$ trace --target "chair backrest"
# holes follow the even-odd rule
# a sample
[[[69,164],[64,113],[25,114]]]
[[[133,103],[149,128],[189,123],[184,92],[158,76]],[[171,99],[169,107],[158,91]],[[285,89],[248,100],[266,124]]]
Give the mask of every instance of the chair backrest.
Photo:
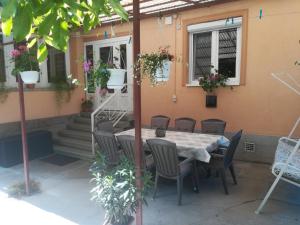
[[[175,120],[175,128],[177,131],[188,132],[194,132],[194,129],[196,124],[196,120],[195,120],[191,118],[178,118],[176,119]]]
[[[156,115],[151,118],[151,128],[158,128],[167,129],[169,125],[170,119],[169,117],[162,115]]]
[[[242,135],[242,130],[240,130],[231,138],[229,146],[227,150],[226,151],[224,158],[224,165],[226,168],[230,166],[232,162],[236,149],[239,143],[240,139]]]
[[[119,156],[118,152],[119,150],[118,145],[116,140],[115,135],[109,132],[101,131],[97,131],[93,133],[93,134],[97,143],[99,146],[101,151],[104,153],[105,157],[106,163],[110,165],[117,165],[119,162]]]
[[[175,177],[179,174],[179,170],[178,166],[179,164],[177,150],[176,145],[175,143],[164,140],[158,139],[149,139],[148,138],[147,143],[149,146],[153,156],[156,169],[157,172],[162,176],[167,178],[171,178]]]
[[[202,120],[201,123],[201,132],[203,133],[212,134],[216,134],[223,135],[225,130],[226,124],[226,122],[222,120],[218,119],[208,119],[206,120]]]
[[[125,157],[130,161],[134,163],[135,163],[135,137],[131,135],[120,135],[116,137],[120,145],[122,150],[123,150]],[[145,156],[143,150],[142,152],[142,156],[143,168],[145,165]]]
[[[98,123],[97,124],[97,128],[99,131],[103,131],[111,133],[113,133],[114,128],[113,127],[113,122],[111,121],[103,121]]]
[[[125,157],[130,161],[134,163],[135,161],[135,137],[130,135],[121,135],[117,136],[117,139],[121,147],[121,148],[124,152]]]

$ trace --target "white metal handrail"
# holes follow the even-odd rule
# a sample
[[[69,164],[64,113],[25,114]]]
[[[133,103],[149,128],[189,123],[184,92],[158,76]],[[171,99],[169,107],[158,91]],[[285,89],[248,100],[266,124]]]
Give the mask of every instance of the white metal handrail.
[[[95,154],[95,141],[93,133],[94,133],[96,123],[101,120],[108,120],[112,121],[114,127],[118,124],[121,119],[130,111],[130,97],[129,95],[125,96],[122,92],[122,90],[124,88],[128,88],[128,84],[124,84],[122,89],[114,89],[116,91],[112,94],[99,105],[94,111],[91,115],[91,120],[92,142],[92,153]]]

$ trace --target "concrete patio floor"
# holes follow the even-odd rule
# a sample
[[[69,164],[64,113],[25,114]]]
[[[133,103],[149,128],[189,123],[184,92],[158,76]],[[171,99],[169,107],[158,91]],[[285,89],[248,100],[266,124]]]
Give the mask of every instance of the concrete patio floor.
[[[273,176],[270,173],[270,165],[241,162],[236,162],[236,169],[239,184],[235,187],[228,176],[229,190],[230,194],[226,196],[223,191],[219,178],[201,179],[200,193],[196,194],[192,190],[190,180],[185,181],[182,206],[176,206],[176,187],[175,183],[167,181],[160,182],[156,200],[148,199],[149,206],[144,208],[144,225],[248,225],[300,225],[300,189],[285,183],[281,182],[260,216],[253,213],[273,180]],[[57,166],[38,160],[30,161],[31,177],[41,183],[42,193],[20,199],[8,198],[5,189],[16,182],[23,179],[22,165],[6,169],[0,167],[0,224],[7,225],[23,224],[28,225],[73,225],[77,224],[84,225],[102,225],[105,212],[90,199],[90,191],[92,186],[89,182],[91,177],[88,171],[89,162],[81,160],[65,166]]]

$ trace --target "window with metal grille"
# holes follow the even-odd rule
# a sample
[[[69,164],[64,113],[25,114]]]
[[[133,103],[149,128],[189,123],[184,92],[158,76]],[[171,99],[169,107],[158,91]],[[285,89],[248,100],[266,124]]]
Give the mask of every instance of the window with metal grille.
[[[189,38],[189,80],[191,84],[197,84],[200,77],[206,74],[217,72],[229,76],[228,85],[239,85],[240,79],[241,44],[241,40],[242,18],[240,17],[192,25],[188,26]]]

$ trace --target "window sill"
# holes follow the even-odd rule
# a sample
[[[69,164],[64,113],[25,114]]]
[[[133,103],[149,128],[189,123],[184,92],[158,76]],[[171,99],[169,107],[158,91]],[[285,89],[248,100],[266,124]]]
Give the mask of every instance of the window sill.
[[[198,84],[186,84],[185,86],[189,88],[192,87],[190,88],[195,87],[202,87]],[[228,87],[229,85],[229,87],[232,86],[241,86],[241,84],[227,84],[226,86]]]
[[[55,89],[51,87],[36,87],[32,89],[26,88],[24,85],[24,92],[31,92],[46,91],[55,91]],[[9,92],[18,92],[18,88],[14,87],[6,87],[6,90]]]

